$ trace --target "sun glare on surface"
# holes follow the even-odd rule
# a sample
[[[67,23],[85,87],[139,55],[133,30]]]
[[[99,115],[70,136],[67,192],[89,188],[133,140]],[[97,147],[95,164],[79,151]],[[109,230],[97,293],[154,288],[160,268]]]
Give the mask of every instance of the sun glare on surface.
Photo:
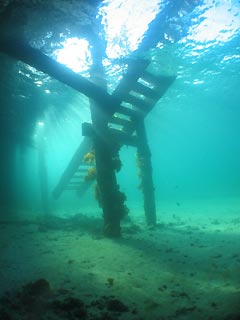
[[[234,5],[232,0],[218,1],[205,0],[203,6],[200,7],[200,10],[204,13],[197,19],[201,22],[194,25],[190,30],[187,40],[192,40],[196,41],[200,43],[208,43],[209,46],[214,45],[218,43],[223,43],[229,41],[237,32],[240,28],[240,6]]]
[[[164,1],[154,0],[142,0],[137,2],[134,0],[105,0],[99,10],[97,17],[100,19],[104,29],[104,34],[100,35],[107,41],[106,55],[108,59],[113,59],[126,56],[136,49],[141,41],[147,29],[149,24],[159,12],[160,4]],[[92,64],[92,60],[89,43],[86,39],[81,39],[74,37],[73,38],[69,38],[62,42],[62,49],[57,49],[54,53],[57,61],[65,65],[77,73],[86,72]]]
[[[127,55],[132,51],[136,50],[143,37],[144,34],[148,28],[149,23],[153,20],[158,13],[161,1],[157,0],[151,0],[153,1],[145,0],[138,1],[132,0],[105,0],[99,11],[99,16],[104,27],[105,35],[107,42],[107,46],[106,53],[108,58],[112,59]]]
[[[57,61],[65,65],[77,73],[79,73],[84,72],[88,70],[92,63],[92,60],[88,41],[85,39],[79,39],[75,37],[74,38],[70,38],[66,39],[63,43],[63,48],[56,50],[54,53],[56,57]]]

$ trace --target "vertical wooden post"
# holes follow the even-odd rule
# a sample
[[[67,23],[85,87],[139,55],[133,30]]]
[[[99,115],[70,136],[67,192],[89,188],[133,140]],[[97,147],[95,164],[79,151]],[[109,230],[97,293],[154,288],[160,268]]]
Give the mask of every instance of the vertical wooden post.
[[[46,161],[45,154],[45,150],[44,131],[44,123],[43,125],[40,129],[39,136],[38,153],[39,163],[39,174],[40,186],[41,198],[41,202],[43,213],[45,217],[49,214],[49,208],[48,189],[48,179]]]
[[[120,221],[124,213],[125,207],[117,182],[113,160],[113,141],[108,126],[109,115],[104,113],[103,108],[93,101],[91,101],[90,105],[92,121],[92,125],[94,134],[93,141],[95,155],[97,178],[97,185],[99,193],[99,203],[103,211],[104,225],[103,232],[106,237],[119,237],[121,233]],[[99,65],[96,71],[95,67],[91,73],[91,78],[93,82],[101,86],[105,89],[107,89],[105,84],[103,78],[97,76],[101,70],[102,66]]]
[[[143,118],[139,118],[136,122],[136,131],[138,142],[137,146],[138,162],[140,173],[141,183],[141,187],[143,192],[144,200],[144,209],[145,213],[146,221],[148,225],[153,226],[156,224],[156,210],[154,190],[153,180],[152,175],[151,154],[149,146],[147,140],[146,132]]]
[[[121,234],[120,221],[126,211],[126,208],[124,204],[124,195],[119,190],[117,182],[113,160],[113,149],[115,146],[111,133],[108,127],[108,123],[110,115],[105,113],[102,106],[91,100],[90,105],[92,122],[92,126],[94,134],[93,139],[93,143],[95,155],[97,179],[97,185],[99,196],[99,203],[103,211],[104,225],[103,232],[106,237],[119,237]],[[107,86],[104,77],[104,73],[100,56],[95,53],[98,49],[96,46],[97,42],[96,40],[95,45],[94,57],[95,57],[93,66],[91,70],[91,79],[93,83],[97,84],[107,91]]]
[[[119,237],[121,233],[120,229],[121,211],[122,213],[121,207],[122,205],[118,196],[118,187],[114,170],[112,162],[111,151],[111,146],[99,136],[96,136],[94,142],[95,148],[95,152],[97,175],[97,182],[99,190],[99,201],[103,211],[104,224],[103,231],[104,235],[108,237]]]
[[[0,215],[10,211],[17,209],[15,208],[16,202],[16,187],[14,183],[14,172],[15,168],[14,163],[15,150],[15,146],[14,142],[9,139],[6,135],[6,133],[4,137],[4,133],[0,132],[0,148],[1,152],[0,173]]]

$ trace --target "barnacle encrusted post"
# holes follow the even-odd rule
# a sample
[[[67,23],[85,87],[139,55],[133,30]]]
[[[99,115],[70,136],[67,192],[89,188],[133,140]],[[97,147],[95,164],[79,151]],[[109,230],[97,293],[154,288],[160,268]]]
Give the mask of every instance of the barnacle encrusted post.
[[[113,106],[109,106],[109,111],[101,105],[90,99],[91,118],[92,118],[93,142],[95,157],[97,188],[97,194],[103,213],[104,223],[103,232],[106,237],[119,237],[121,233],[120,221],[124,212],[126,211],[123,199],[118,187],[115,171],[120,169],[121,164],[114,151],[113,147],[111,131],[109,129],[108,124],[109,118],[111,115]],[[98,40],[99,40],[96,35],[92,48],[93,64],[90,72],[91,76],[91,81],[106,90],[108,89],[104,77],[104,71],[101,58],[102,52],[98,50],[102,46],[97,46]]]
[[[119,187],[117,183],[115,172],[115,165],[112,156],[111,145],[109,145],[108,140],[107,127],[101,126],[101,134],[96,135],[94,138],[94,144],[96,164],[97,191],[99,202],[103,211],[104,223],[103,232],[105,236],[110,237],[116,237],[120,236],[120,221],[122,217],[124,210],[124,203],[123,199],[120,195]],[[99,130],[101,125],[95,118],[95,122],[93,119],[93,124],[97,125],[97,129]]]

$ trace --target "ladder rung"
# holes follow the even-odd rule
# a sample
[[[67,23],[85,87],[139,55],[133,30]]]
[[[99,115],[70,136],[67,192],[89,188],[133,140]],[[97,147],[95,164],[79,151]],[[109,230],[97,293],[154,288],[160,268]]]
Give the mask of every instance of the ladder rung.
[[[145,101],[130,94],[124,97],[124,101],[128,102],[137,107],[141,110],[142,110],[146,111],[145,110],[150,108],[151,106],[151,104],[150,104]]]
[[[86,164],[81,164],[81,167],[78,168],[78,170],[76,170],[76,173],[80,173],[78,174],[85,173],[87,171],[88,171],[89,168],[93,166]]]
[[[146,71],[145,71],[141,77],[143,80],[152,84],[156,87],[156,89],[158,92],[158,96],[160,96],[162,91],[165,92],[167,89],[172,83],[176,78],[175,76],[164,76],[162,75],[156,76]]]
[[[145,71],[141,77],[143,80],[148,82],[154,85],[154,86],[158,86],[162,84],[161,83],[160,77],[157,77],[150,73],[146,71]]]
[[[79,187],[78,189],[77,187],[77,186],[68,186],[63,189],[66,190],[79,190],[80,189],[80,185],[78,187]]]
[[[138,109],[136,110],[125,107],[120,105],[117,110],[116,112],[124,115],[132,117],[136,117],[140,115],[141,113]]]
[[[81,175],[77,176],[79,175],[75,175],[71,178],[72,179],[70,180],[75,182],[80,180],[84,178],[83,177],[87,174],[87,170],[86,173],[80,176]]]
[[[118,125],[125,126],[131,124],[131,121],[121,118],[121,117],[114,116],[110,119],[109,123],[117,124]]]
[[[137,82],[133,85],[132,90],[133,90],[147,97],[152,99],[157,100],[159,95],[158,94],[156,91],[148,87],[143,85],[142,83],[138,82]]]
[[[81,184],[78,184],[84,181],[77,181],[79,182],[74,181],[70,181],[68,185],[71,186],[78,186]]]

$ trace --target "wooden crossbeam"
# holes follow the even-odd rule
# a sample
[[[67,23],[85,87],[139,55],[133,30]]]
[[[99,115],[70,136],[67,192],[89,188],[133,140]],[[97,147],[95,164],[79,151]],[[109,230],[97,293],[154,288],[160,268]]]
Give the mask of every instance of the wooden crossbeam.
[[[119,104],[119,100],[115,97],[108,94],[105,90],[98,86],[92,83],[88,80],[72,71],[72,70],[54,60],[37,49],[35,49],[30,46],[25,42],[15,38],[10,38],[0,37],[0,51],[14,58],[32,66],[41,71],[47,74],[61,82],[71,87],[81,93],[94,100],[99,104],[100,104],[103,111],[112,113],[112,110]]]

